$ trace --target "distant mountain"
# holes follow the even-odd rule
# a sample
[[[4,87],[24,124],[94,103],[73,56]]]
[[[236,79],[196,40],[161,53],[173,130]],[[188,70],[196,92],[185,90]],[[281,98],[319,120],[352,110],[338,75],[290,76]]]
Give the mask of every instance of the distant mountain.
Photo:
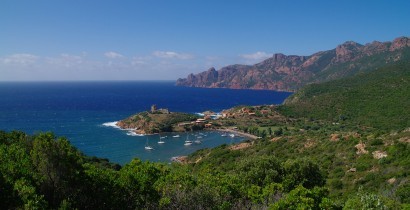
[[[399,37],[390,42],[380,42],[376,41],[364,45],[351,41],[346,42],[331,50],[318,52],[308,56],[299,56],[293,55],[275,54],[271,57],[259,63],[252,65],[230,65],[217,70],[213,68],[198,74],[191,74],[186,78],[177,80],[176,85],[181,86],[213,88],[252,89],[266,89],[284,91],[294,91],[310,83],[318,83],[346,77],[374,70],[387,64],[396,62],[402,60],[410,60],[410,41],[409,37]]]

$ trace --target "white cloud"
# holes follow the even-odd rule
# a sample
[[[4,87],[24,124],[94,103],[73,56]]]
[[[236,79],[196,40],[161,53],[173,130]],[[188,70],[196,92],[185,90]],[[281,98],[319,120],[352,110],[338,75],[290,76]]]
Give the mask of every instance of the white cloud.
[[[85,60],[85,55],[79,56],[80,55],[61,54],[60,56],[56,57],[47,57],[46,60],[47,64],[52,66],[59,67],[63,66],[64,67],[68,68],[81,65],[88,61]]]
[[[190,54],[183,53],[179,53],[170,51],[157,51],[153,52],[153,55],[159,58],[172,58],[184,60],[192,59],[194,56]]]
[[[243,54],[239,56],[241,57],[248,60],[261,60],[266,59],[272,56],[273,55],[265,52],[261,52],[260,51],[250,54]]]
[[[61,54],[61,58],[67,61],[71,61],[75,62],[79,63],[77,62],[82,62],[83,58],[82,56],[75,55],[65,54]]]
[[[0,61],[5,64],[13,64],[26,65],[35,63],[39,58],[40,57],[30,54],[15,54],[0,58]]]
[[[121,54],[111,51],[109,52],[104,53],[104,55],[108,58],[116,59],[117,58],[121,58],[125,57]]]
[[[149,56],[136,56],[131,59],[131,64],[132,66],[136,66],[140,65],[149,64],[149,62],[151,59],[151,57]]]

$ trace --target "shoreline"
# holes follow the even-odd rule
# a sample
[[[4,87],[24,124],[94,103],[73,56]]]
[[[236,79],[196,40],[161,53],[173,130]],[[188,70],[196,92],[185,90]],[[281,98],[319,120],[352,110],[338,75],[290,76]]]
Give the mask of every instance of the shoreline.
[[[222,128],[224,129],[208,129],[203,131],[213,131],[224,132],[233,133],[233,134],[245,137],[247,137],[252,140],[255,140],[259,138],[260,137],[251,134],[245,133],[237,130],[226,128]],[[171,162],[182,164],[188,164],[188,156],[184,155],[180,155],[182,156],[175,156],[170,158]],[[240,142],[239,144],[241,144]]]
[[[185,164],[189,162],[187,162],[188,160],[188,156],[173,156],[175,157],[171,157],[171,162],[179,163],[181,164]]]
[[[252,134],[242,132],[242,131],[235,130],[233,129],[225,128],[223,129],[212,129],[214,130],[222,132],[227,132],[235,134],[242,136],[247,137],[253,140],[255,140],[259,138],[259,137]]]
[[[127,133],[127,135],[133,134],[132,136],[137,136],[156,135],[160,135],[164,133],[184,133],[189,131],[181,132],[161,132],[149,134],[141,132],[139,132],[139,130],[128,128],[124,129],[117,125],[117,123],[120,121],[113,121],[115,122],[110,122],[104,123],[101,125],[108,127],[112,127],[117,129],[129,131],[131,133]],[[226,132],[233,133],[233,134],[245,137],[247,137],[253,140],[258,139],[259,137],[252,134],[246,133],[238,130],[227,128],[207,128],[209,129],[197,130],[200,131],[213,131]]]

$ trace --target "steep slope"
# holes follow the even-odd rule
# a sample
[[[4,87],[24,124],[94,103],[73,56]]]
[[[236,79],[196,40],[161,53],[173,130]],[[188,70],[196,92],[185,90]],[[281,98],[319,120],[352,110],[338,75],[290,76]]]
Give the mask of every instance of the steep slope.
[[[186,78],[177,80],[176,85],[194,87],[217,88],[250,89],[266,89],[288,91],[293,91],[298,89],[309,83],[318,83],[354,75],[358,73],[367,72],[383,66],[387,64],[396,62],[402,60],[410,60],[410,39],[407,37],[400,37],[390,42],[374,42],[364,45],[349,41],[338,46],[334,49],[315,53],[309,56],[299,56],[293,55],[275,54],[271,57],[255,65],[232,65],[224,67],[217,71],[214,67],[206,71],[195,75],[191,74]]]
[[[347,121],[358,124],[384,130],[393,129],[402,129],[410,127],[410,62],[402,63],[400,63],[382,68],[369,73],[365,73],[354,77],[328,82],[321,84],[311,84],[302,89],[287,99],[284,105],[280,107],[281,112],[289,116],[298,117],[303,117],[336,121]]]

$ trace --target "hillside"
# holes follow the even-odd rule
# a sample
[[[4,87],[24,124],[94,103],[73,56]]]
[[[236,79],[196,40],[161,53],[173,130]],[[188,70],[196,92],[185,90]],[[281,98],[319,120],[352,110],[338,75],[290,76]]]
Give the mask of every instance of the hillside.
[[[248,117],[250,121],[260,121],[257,125],[249,123],[237,127],[243,131],[261,136],[261,140],[248,141],[237,145],[224,145],[214,149],[205,149],[190,155],[187,161],[193,164],[194,170],[199,171],[209,167],[213,169],[235,174],[239,173],[246,177],[256,176],[254,172],[245,172],[250,170],[244,166],[238,168],[237,164],[245,162],[261,168],[260,174],[267,173],[260,180],[267,179],[270,169],[274,166],[268,166],[270,158],[280,161],[293,162],[289,160],[310,160],[319,165],[326,178],[325,188],[329,190],[329,196],[336,204],[345,209],[369,209],[370,205],[365,208],[364,203],[376,198],[382,203],[394,205],[410,202],[409,197],[410,135],[410,63],[398,63],[371,72],[348,78],[320,84],[309,85],[292,95],[285,103],[274,110],[278,116],[282,115],[289,120],[278,118],[263,122],[264,116],[258,117],[254,115]],[[399,206],[389,207],[398,210]],[[237,108],[230,111],[234,114]],[[410,207],[402,205],[404,209]]]
[[[285,102],[285,105],[280,107],[280,112],[289,116],[298,118],[301,117],[328,120],[334,122],[339,122],[352,123],[383,130],[402,129],[410,127],[410,62],[388,66],[369,73],[359,75],[355,77],[332,81],[321,84],[313,84],[307,86],[288,98]]]
[[[198,74],[191,74],[186,78],[177,80],[176,85],[182,86],[212,88],[254,89],[266,89],[284,91],[294,91],[310,83],[318,83],[346,77],[361,73],[368,72],[390,63],[394,63],[401,60],[410,60],[410,39],[407,37],[400,37],[390,42],[381,42],[375,41],[371,43],[363,45],[350,41],[344,43],[338,46],[334,49],[315,53],[309,56],[303,56],[278,54],[274,54],[272,57],[254,65],[230,65],[217,70],[213,68]]]

